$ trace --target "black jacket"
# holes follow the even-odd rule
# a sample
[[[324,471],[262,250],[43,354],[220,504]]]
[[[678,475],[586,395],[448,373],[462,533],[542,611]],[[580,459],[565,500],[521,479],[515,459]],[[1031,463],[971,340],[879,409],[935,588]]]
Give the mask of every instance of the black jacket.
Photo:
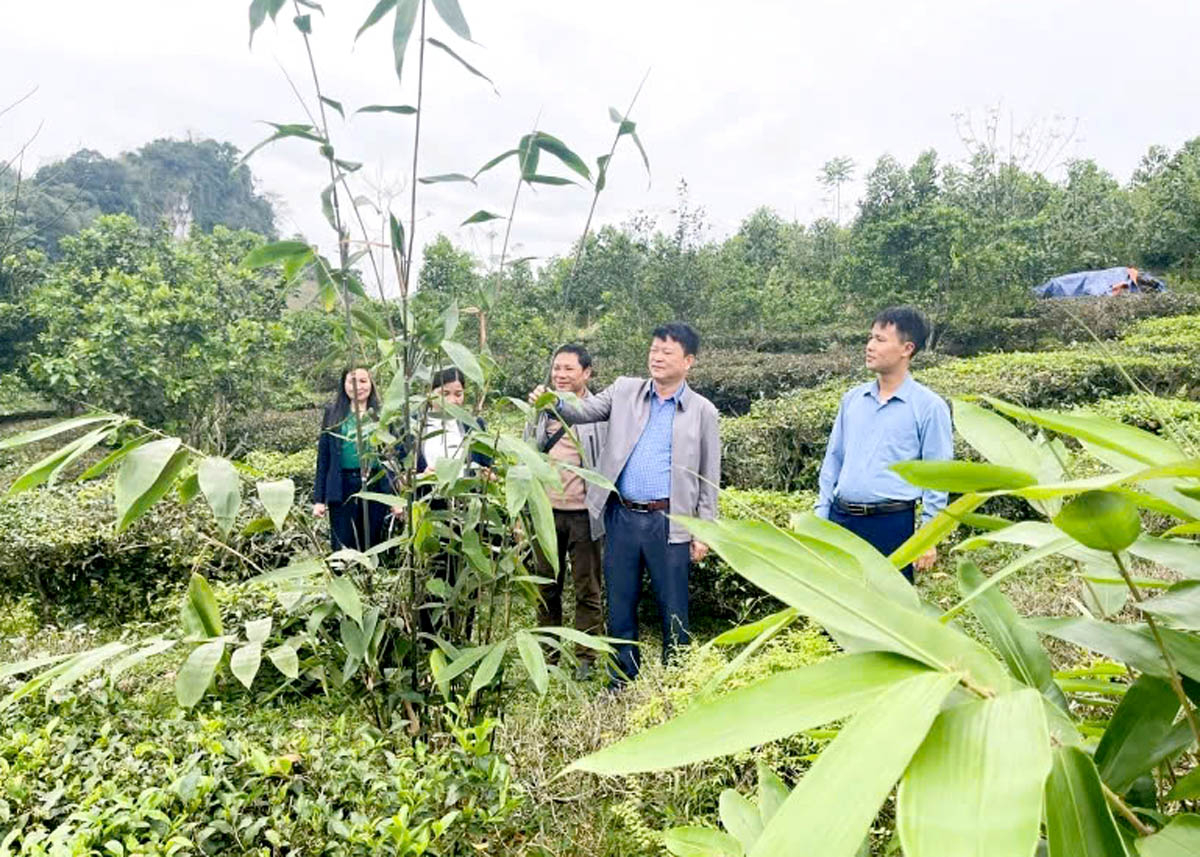
[[[330,408],[327,408],[322,423],[323,427],[318,442],[317,463],[313,494],[313,502],[323,504],[340,503],[346,500],[344,483],[340,466],[342,438],[337,434],[338,426],[327,426],[331,416]],[[368,485],[363,489],[381,493],[394,493],[393,487],[385,469],[377,462],[372,468]]]

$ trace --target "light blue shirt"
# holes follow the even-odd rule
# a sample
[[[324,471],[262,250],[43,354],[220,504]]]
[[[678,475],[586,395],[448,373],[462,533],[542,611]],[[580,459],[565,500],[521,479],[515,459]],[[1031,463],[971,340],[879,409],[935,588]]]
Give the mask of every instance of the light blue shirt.
[[[819,479],[818,515],[828,518],[835,497],[853,503],[872,503],[893,500],[922,500],[922,523],[928,521],[947,505],[948,493],[917,488],[889,469],[890,465],[907,460],[951,460],[953,456],[952,422],[949,407],[943,399],[909,375],[891,399],[880,401],[878,380],[854,388],[844,396],[829,440]]]
[[[644,428],[616,482],[617,489],[622,498],[635,502],[645,502],[670,498],[671,480],[672,440],[675,415],[686,386],[685,382],[666,400],[660,398],[655,385],[651,384],[647,394],[650,399],[650,413]]]

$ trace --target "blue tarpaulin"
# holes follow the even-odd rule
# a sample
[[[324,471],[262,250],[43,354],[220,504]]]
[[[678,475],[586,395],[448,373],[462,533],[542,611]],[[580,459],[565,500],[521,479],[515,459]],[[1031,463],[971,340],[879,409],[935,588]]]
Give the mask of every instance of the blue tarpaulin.
[[[1033,289],[1034,295],[1045,298],[1108,296],[1128,293],[1164,291],[1167,285],[1161,280],[1139,272],[1135,267],[1115,267],[1101,270],[1071,273],[1053,278]]]

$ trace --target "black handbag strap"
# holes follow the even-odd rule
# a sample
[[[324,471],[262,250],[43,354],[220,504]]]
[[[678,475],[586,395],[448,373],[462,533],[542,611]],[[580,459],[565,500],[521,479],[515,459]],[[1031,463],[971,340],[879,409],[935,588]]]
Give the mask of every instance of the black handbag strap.
[[[548,453],[565,435],[567,430],[565,425],[560,425],[558,429],[546,439],[541,446],[540,451],[544,454]]]

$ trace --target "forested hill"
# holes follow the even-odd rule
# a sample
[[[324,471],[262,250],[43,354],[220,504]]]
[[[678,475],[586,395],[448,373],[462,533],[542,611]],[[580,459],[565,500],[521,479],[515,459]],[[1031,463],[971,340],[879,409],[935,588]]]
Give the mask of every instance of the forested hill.
[[[271,202],[256,189],[249,167],[238,165],[240,151],[231,143],[205,139],[160,139],[112,158],[86,148],[20,178],[11,170],[0,176],[0,198],[17,195],[16,216],[12,231],[16,246],[33,246],[57,257],[59,239],[91,224],[98,215],[129,214],[148,227],[164,223],[177,235],[194,225],[208,232],[218,223],[235,229],[247,229],[272,238],[275,234],[275,214]],[[14,206],[0,213],[0,222],[11,216]]]

